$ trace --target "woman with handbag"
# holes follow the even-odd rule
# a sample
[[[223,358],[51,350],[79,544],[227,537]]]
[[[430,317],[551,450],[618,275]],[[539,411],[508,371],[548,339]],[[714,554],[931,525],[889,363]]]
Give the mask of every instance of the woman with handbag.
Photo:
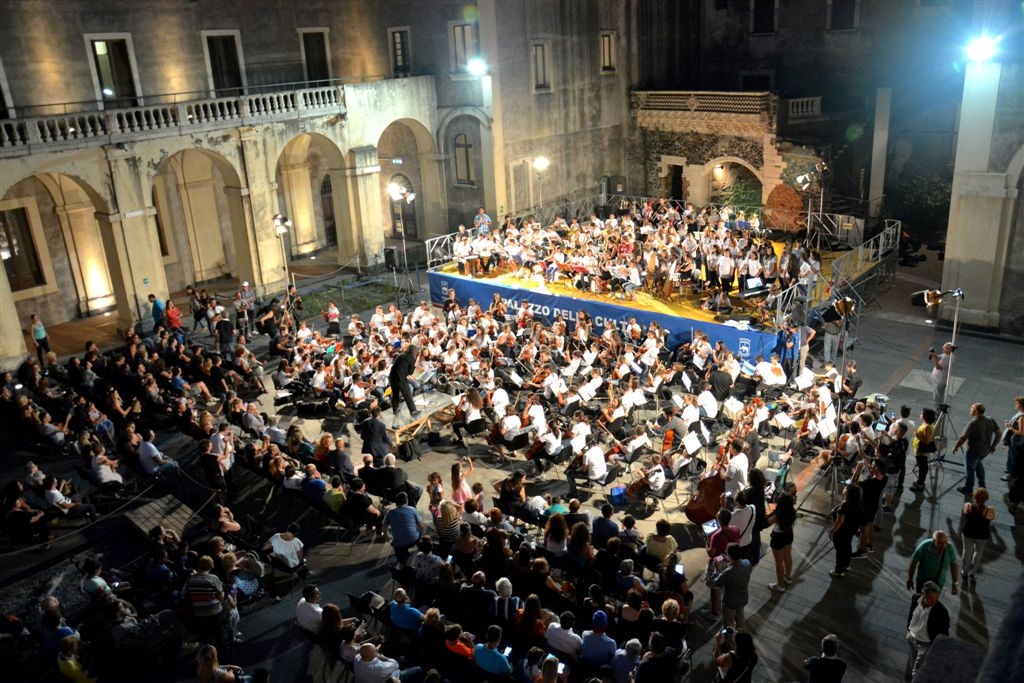
[[[914,441],[917,472],[917,480],[909,487],[911,491],[918,492],[924,490],[924,483],[928,470],[929,455],[937,451],[935,440],[934,427],[937,417],[935,411],[929,408],[924,408],[921,417],[922,423],[916,431]]]

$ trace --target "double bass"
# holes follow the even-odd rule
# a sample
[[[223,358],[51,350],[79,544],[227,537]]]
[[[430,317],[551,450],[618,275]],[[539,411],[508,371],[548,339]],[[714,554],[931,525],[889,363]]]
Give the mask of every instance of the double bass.
[[[684,513],[691,522],[698,525],[714,519],[721,507],[721,497],[725,490],[725,482],[719,474],[726,461],[727,445],[719,448],[717,462],[700,481],[696,492],[684,508]]]

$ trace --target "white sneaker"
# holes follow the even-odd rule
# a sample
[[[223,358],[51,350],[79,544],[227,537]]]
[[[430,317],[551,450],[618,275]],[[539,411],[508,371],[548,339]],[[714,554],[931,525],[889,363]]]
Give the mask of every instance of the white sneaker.
[[[778,593],[783,593],[786,591],[786,587],[780,585],[776,583],[769,583],[768,588],[772,591]]]

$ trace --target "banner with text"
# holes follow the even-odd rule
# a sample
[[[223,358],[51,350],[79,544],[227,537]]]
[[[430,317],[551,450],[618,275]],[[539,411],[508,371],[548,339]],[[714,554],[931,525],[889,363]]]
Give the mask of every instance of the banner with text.
[[[694,320],[679,316],[668,315],[622,305],[500,285],[441,272],[428,272],[431,303],[439,305],[448,297],[449,290],[455,289],[456,296],[463,308],[472,297],[485,309],[489,306],[494,294],[498,293],[512,312],[524,300],[529,304],[534,318],[551,323],[559,312],[567,323],[574,324],[579,310],[585,310],[594,320],[595,332],[599,333],[609,319],[623,333],[630,317],[635,317],[638,323],[646,328],[653,320],[667,330],[670,348],[675,349],[678,345],[691,340],[694,330],[703,330],[713,345],[720,339],[743,360],[752,359],[758,354],[768,357],[776,345],[776,333],[737,329],[729,325]]]

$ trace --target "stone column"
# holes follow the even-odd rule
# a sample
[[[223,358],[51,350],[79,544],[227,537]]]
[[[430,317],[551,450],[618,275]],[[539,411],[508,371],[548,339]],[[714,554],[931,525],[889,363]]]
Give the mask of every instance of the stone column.
[[[999,62],[969,62],[965,72],[942,282],[942,290],[961,288],[966,292],[959,311],[962,324],[998,329],[1000,304],[1011,223],[1003,220],[1005,205],[1011,200],[1007,191],[1005,173],[989,173],[989,164],[1001,70]],[[947,320],[953,319],[954,307],[951,301],[943,304],[940,315]]]
[[[506,167],[500,63],[498,47],[502,42],[499,38],[499,31],[496,0],[477,0],[481,54],[490,72],[480,78],[483,108],[490,118],[490,135],[481,125],[481,138],[485,207],[495,222],[499,223],[509,207],[507,192]]]
[[[422,208],[425,228],[420,237],[427,238],[448,233],[446,192],[443,167],[445,155],[430,152],[419,154],[421,188],[416,200]],[[500,220],[497,216],[494,220]]]
[[[315,250],[318,245],[316,225],[316,216],[310,179],[310,169],[308,161],[294,164],[281,164],[279,168],[284,191],[287,215],[293,223],[292,232],[285,237],[290,239],[293,255],[304,254]]]
[[[23,332],[21,321],[19,321],[18,314],[10,284],[5,268],[0,268],[0,367],[14,369],[29,353],[27,338]]]
[[[67,250],[80,313],[86,315],[104,309],[114,304],[114,295],[100,231],[94,215],[95,207],[90,202],[74,205],[57,206],[56,211]]]
[[[358,254],[364,267],[383,263],[384,234],[383,227],[383,209],[384,199],[381,192],[380,169],[376,146],[354,147],[346,158],[350,165],[344,170],[346,190],[343,194],[338,223],[338,258],[342,264]]]
[[[252,127],[238,129],[240,150],[246,177],[239,179],[244,186],[226,189],[233,200],[229,203],[232,216],[232,226],[236,249],[236,272],[239,278],[250,280],[262,295],[267,295],[285,291],[286,270],[282,256],[281,243],[274,231],[273,216],[279,212],[277,196],[277,185],[274,180],[274,165],[267,157],[260,132]]]
[[[154,213],[144,200],[145,195],[140,184],[143,180],[139,172],[139,160],[126,149],[110,146],[106,151],[112,182],[112,191],[116,212],[108,214],[97,213],[104,250],[107,257],[110,277],[116,299],[119,332],[135,328],[137,322],[150,319],[150,306],[147,298],[150,293],[165,300],[169,294],[160,250]]]

